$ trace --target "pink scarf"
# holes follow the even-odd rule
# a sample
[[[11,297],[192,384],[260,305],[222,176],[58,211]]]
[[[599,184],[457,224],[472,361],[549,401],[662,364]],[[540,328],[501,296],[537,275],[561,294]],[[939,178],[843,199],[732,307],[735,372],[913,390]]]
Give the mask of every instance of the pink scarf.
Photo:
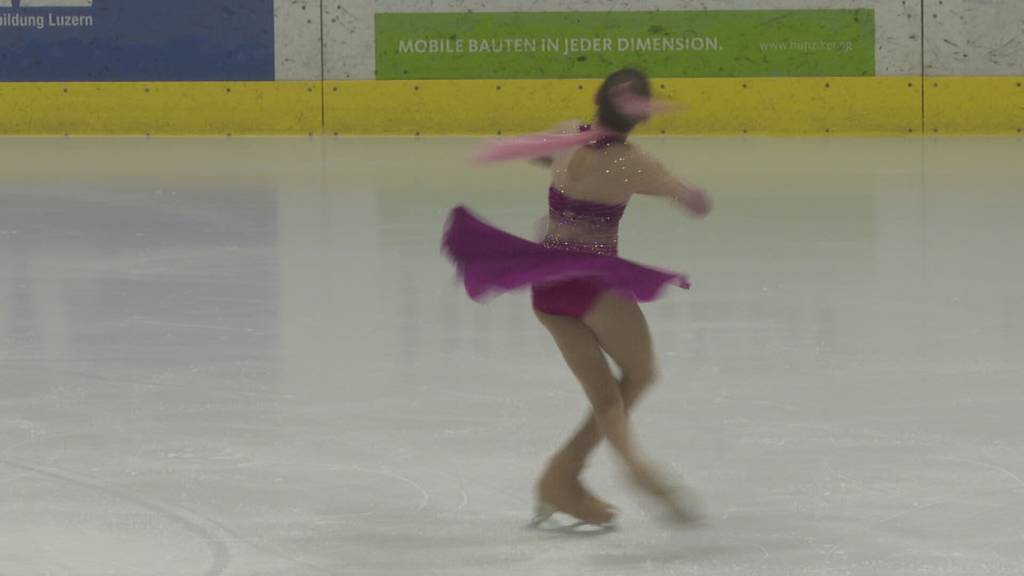
[[[595,143],[604,138],[619,135],[596,124],[591,130],[568,134],[541,133],[496,140],[487,143],[476,159],[482,162],[487,162],[544,157],[563,150]],[[622,112],[633,117],[646,119],[656,113],[660,113],[670,109],[670,104],[624,93],[615,98],[616,107]]]

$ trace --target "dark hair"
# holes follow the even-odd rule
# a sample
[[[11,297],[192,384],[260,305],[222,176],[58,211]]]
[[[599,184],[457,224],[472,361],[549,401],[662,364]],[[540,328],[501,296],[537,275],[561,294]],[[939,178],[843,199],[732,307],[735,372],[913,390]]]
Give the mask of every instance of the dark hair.
[[[604,127],[617,132],[626,133],[630,131],[644,119],[626,115],[616,108],[611,96],[612,89],[623,85],[634,95],[648,98],[652,95],[647,75],[637,69],[623,68],[609,75],[601,85],[595,97],[595,102],[597,106],[597,116],[600,123]]]

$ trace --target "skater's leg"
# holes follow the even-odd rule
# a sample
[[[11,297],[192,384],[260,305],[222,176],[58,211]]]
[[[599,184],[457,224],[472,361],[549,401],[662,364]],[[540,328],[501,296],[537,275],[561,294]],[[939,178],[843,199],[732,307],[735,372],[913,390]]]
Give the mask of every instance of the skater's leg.
[[[655,377],[652,341],[647,323],[636,301],[623,298],[612,292],[606,292],[582,320],[590,328],[602,348],[622,370],[622,387],[624,400],[628,395],[633,400],[649,387]],[[662,499],[680,520],[692,520],[702,515],[701,506],[697,498],[687,490],[673,487],[640,458],[635,447],[629,456],[622,456],[639,484],[646,490]],[[593,448],[584,444],[583,449]]]
[[[620,384],[611,371],[596,335],[583,321],[571,317],[537,314],[541,321],[551,333],[568,365],[583,387],[591,404],[598,429],[609,441],[617,453],[631,469],[640,465],[636,457]]]
[[[538,318],[551,333],[571,369],[581,381],[596,382],[592,386],[606,386],[609,394],[620,397],[618,383],[611,371],[593,333],[581,320],[567,316],[553,315],[537,312]],[[539,498],[573,515],[590,522],[601,523],[610,521],[616,513],[615,508],[589,494],[578,481],[579,468],[576,463],[555,457],[539,481],[537,486]]]
[[[638,400],[654,380],[654,366],[650,334],[643,316],[627,318],[623,331],[599,343],[619,365],[621,372],[619,385],[624,407],[627,413],[633,408]],[[604,438],[592,409],[581,425],[569,440],[550,460],[539,481],[541,487],[569,486],[583,498],[615,513],[614,507],[594,496],[585,488],[579,478],[591,453]],[[545,324],[558,321],[557,317],[547,319],[543,313],[538,312],[538,316]]]
[[[656,376],[651,337],[645,318],[636,303],[623,300],[608,292],[598,300],[593,310],[583,319],[597,336],[599,344],[622,370],[619,384],[625,410],[630,412],[638,400],[654,381]],[[553,460],[582,468],[587,458],[603,438],[595,416],[592,411],[577,431]]]

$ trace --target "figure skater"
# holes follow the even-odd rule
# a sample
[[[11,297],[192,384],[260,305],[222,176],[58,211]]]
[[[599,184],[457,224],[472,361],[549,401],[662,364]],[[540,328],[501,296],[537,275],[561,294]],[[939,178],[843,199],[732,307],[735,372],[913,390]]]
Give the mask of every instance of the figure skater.
[[[587,490],[579,479],[589,455],[606,437],[638,486],[662,502],[672,518],[683,523],[701,518],[700,503],[691,490],[671,484],[639,453],[629,421],[629,412],[656,378],[650,331],[638,303],[654,300],[665,285],[690,286],[685,276],[643,266],[617,257],[618,222],[634,193],[671,199],[697,217],[710,211],[708,194],[673,177],[659,163],[625,141],[634,127],[647,120],[658,105],[652,101],[648,78],[638,70],[622,69],[605,78],[595,97],[596,117],[592,125],[563,126],[557,133],[509,139],[492,144],[481,157],[486,160],[527,157],[552,168],[547,232],[542,242],[536,243],[508,234],[481,221],[460,205],[451,212],[442,247],[455,264],[470,296],[478,300],[491,293],[531,287],[534,313],[551,334],[570,369],[582,385],[593,410],[571,438],[551,458],[536,485],[537,508],[534,521],[537,525],[559,511],[588,524],[604,525],[613,521],[619,511]],[[617,378],[606,361],[606,353],[619,367],[621,376]]]

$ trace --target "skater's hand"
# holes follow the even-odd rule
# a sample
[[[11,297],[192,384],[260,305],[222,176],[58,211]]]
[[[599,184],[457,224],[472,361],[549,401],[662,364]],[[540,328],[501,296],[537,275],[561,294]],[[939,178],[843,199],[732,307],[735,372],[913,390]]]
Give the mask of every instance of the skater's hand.
[[[677,201],[687,210],[693,215],[697,217],[704,217],[711,211],[712,203],[710,197],[706,191],[701,188],[686,186],[684,185],[676,197]]]

